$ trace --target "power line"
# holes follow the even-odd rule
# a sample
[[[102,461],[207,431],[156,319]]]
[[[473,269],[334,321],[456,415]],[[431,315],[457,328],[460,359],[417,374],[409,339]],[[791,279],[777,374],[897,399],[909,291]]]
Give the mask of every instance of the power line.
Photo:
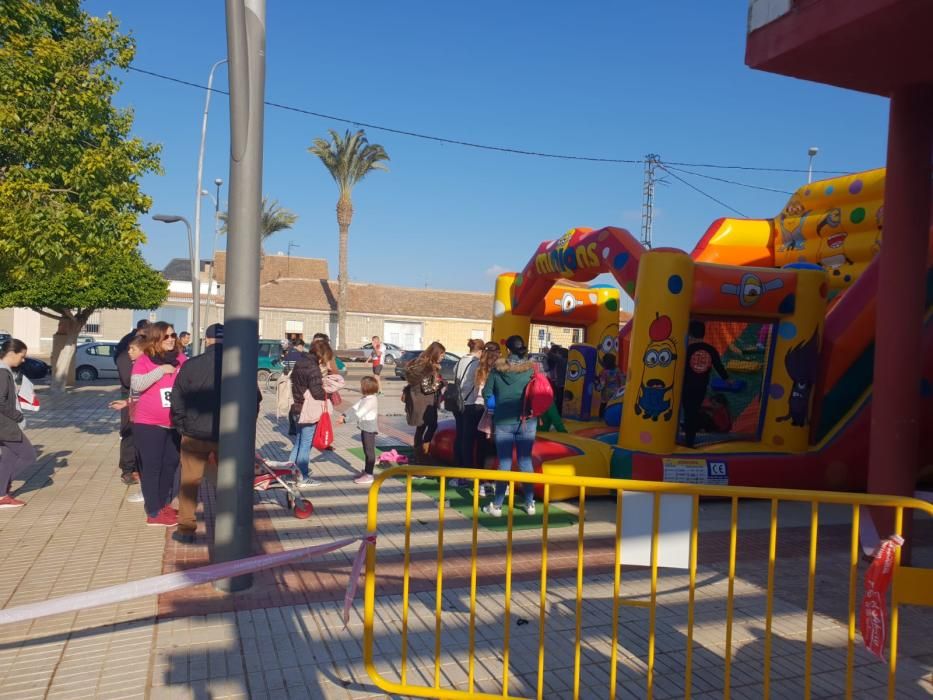
[[[671,164],[665,163],[666,166],[672,170],[689,175],[708,179],[720,182],[753,189],[790,195],[794,192],[773,188],[750,184],[699,173],[675,167]]]
[[[319,112],[267,100],[263,103],[270,107],[345,124],[440,143],[496,152],[554,159],[613,164],[644,165],[644,159],[633,159],[611,158],[542,152],[510,147],[490,145],[431,135],[362,121]],[[700,168],[729,169],[764,172],[807,173],[807,169],[776,168],[721,164],[672,162],[667,165]],[[219,94],[228,95],[227,91],[152,71],[130,66],[127,70],[174,83],[203,90],[211,90]],[[811,172],[826,174],[845,174],[846,171],[815,170]]]
[[[318,112],[266,100],[264,104],[271,107],[359,127],[441,143],[498,152],[555,159],[605,163],[641,165],[643,161],[639,159],[621,159],[550,153],[483,144],[413,132]],[[129,70],[176,83],[205,90],[209,88],[199,84],[165,75],[129,66]],[[210,89],[221,94],[228,95],[227,91],[214,88]]]
[[[735,213],[744,218],[749,218],[747,215],[706,192],[680,177],[680,176],[670,170],[662,163],[658,163],[658,166],[672,177],[684,184],[698,193]]]

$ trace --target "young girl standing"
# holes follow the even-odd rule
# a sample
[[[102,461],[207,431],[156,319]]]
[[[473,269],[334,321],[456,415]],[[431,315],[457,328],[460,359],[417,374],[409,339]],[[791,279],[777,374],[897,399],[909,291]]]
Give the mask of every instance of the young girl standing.
[[[362,398],[340,417],[339,423],[344,424],[350,420],[356,420],[360,430],[365,460],[364,470],[352,481],[357,484],[365,485],[372,484],[374,480],[373,476],[376,457],[375,452],[375,441],[378,430],[378,400],[376,395],[379,390],[379,385],[376,379],[372,377],[362,377],[361,382],[361,390]]]

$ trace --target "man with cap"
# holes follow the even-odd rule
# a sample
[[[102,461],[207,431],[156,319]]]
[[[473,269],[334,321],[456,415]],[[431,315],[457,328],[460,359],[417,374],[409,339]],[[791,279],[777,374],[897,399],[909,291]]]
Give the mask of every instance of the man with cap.
[[[192,545],[196,529],[196,510],[199,487],[206,474],[210,483],[216,484],[224,329],[223,324],[215,323],[206,328],[205,351],[182,365],[173,387],[171,398],[171,423],[181,434],[180,456],[181,466],[179,498],[178,527],[172,538],[179,542]],[[257,416],[261,395],[257,389]]]

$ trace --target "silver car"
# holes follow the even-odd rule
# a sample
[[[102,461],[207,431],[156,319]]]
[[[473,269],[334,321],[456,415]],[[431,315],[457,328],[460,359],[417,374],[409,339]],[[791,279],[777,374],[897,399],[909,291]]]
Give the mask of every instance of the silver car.
[[[115,362],[115,355],[116,343],[101,343],[95,342],[81,345],[76,349],[76,379],[80,381],[91,381],[101,378],[118,378],[118,371]]]

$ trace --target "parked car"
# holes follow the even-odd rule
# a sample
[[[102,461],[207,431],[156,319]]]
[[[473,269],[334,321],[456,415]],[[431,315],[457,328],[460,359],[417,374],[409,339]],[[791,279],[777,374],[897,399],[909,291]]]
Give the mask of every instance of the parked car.
[[[441,374],[444,379],[448,381],[454,381],[455,377],[455,368],[456,364],[460,358],[455,354],[447,352],[441,362]],[[395,364],[395,376],[401,379],[405,379],[405,369],[408,364],[419,356],[422,351],[403,351]]]
[[[96,342],[98,340],[92,336],[88,335],[80,335],[77,339],[77,345],[82,345]]]
[[[369,359],[372,349],[372,343],[368,343],[359,348],[353,348],[342,350],[336,353],[338,357],[345,362],[364,362]],[[399,358],[405,351],[398,346],[390,343],[383,343],[386,351],[386,365],[395,364]]]
[[[19,381],[23,375],[31,380],[35,381],[43,379],[49,375],[51,371],[51,366],[45,362],[35,358],[27,357],[16,373],[16,380]]]
[[[267,382],[272,374],[276,372],[281,372],[283,367],[282,362],[283,352],[281,342],[277,340],[261,340],[259,342],[259,354],[257,372],[257,381],[263,385]]]
[[[81,381],[91,381],[101,378],[118,378],[118,373],[115,358],[116,343],[102,343],[94,342],[81,345],[76,349],[76,380]]]

